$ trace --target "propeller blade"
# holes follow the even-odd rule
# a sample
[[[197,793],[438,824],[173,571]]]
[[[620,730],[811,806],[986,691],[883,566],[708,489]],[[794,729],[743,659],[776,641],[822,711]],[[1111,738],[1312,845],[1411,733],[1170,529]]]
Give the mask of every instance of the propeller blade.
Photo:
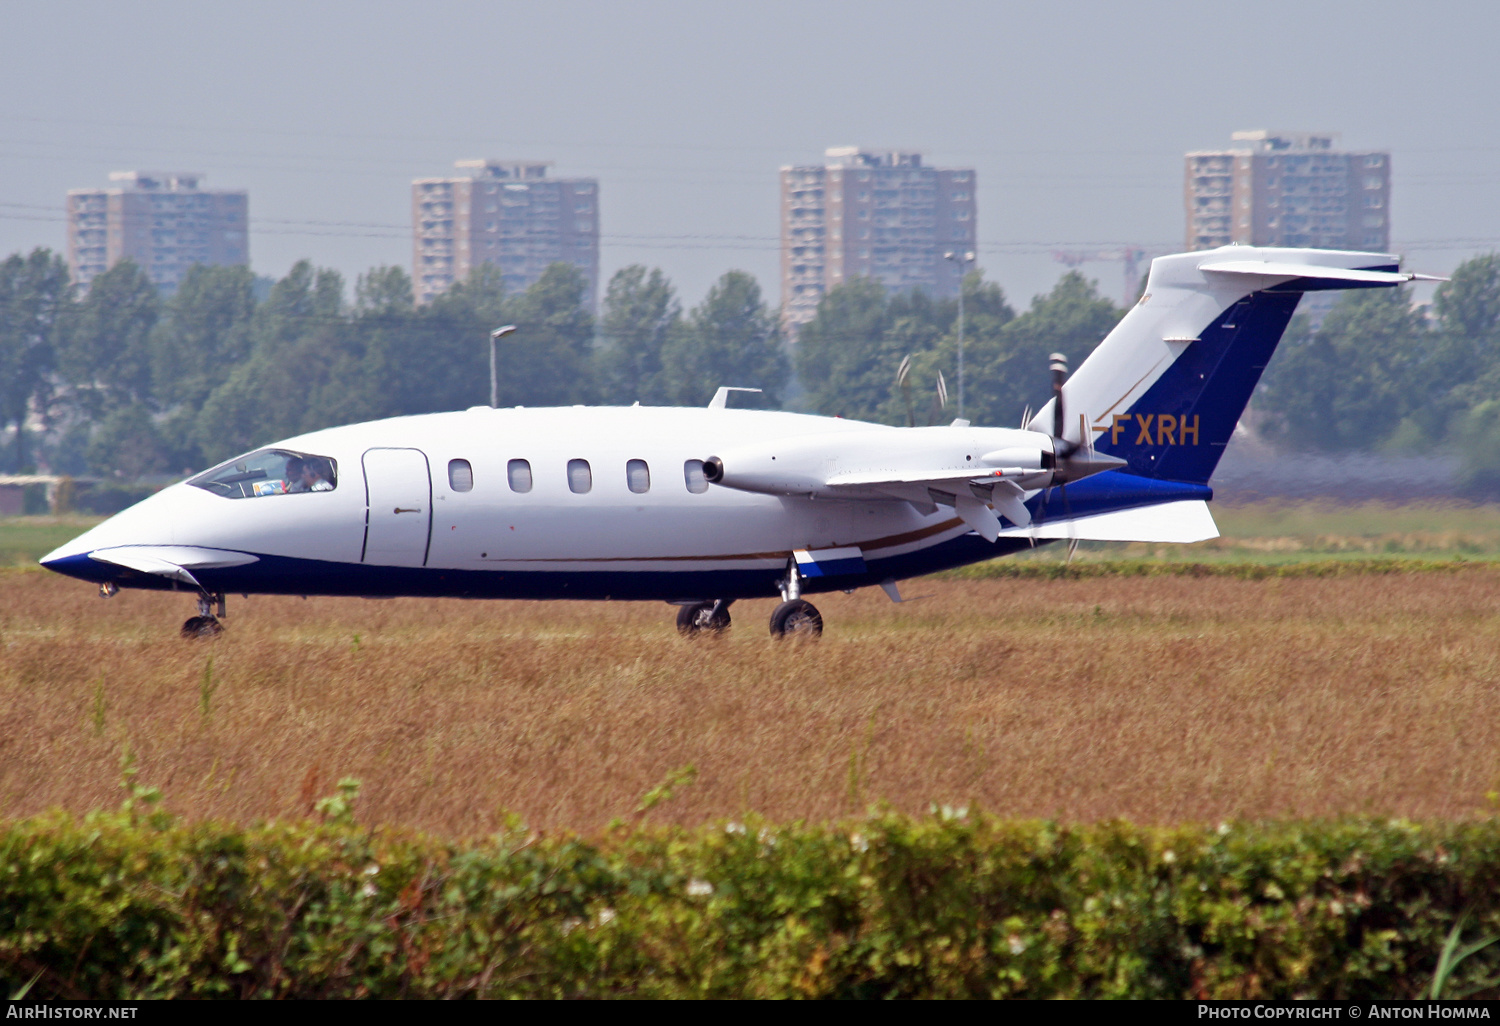
[[[1027,429],[1030,421],[1032,412],[1029,403],[1024,408],[1020,424],[1021,429]]]
[[[948,392],[944,376],[940,370],[937,375],[937,395],[940,407],[945,408],[948,400]]]
[[[911,363],[911,355],[907,354],[901,362],[898,368],[896,379],[904,400],[907,413],[907,427],[915,427],[915,417],[909,378]]]
[[[1054,395],[1053,436],[1058,439],[1062,438],[1064,423],[1063,386],[1068,373],[1068,368],[1066,356],[1060,353],[1053,353],[1050,358],[1050,367],[1052,382],[1052,388]]]

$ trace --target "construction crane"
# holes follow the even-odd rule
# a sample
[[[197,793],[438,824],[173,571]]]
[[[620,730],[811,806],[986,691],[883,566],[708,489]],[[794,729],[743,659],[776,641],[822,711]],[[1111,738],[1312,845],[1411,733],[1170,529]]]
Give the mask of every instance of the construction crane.
[[[1121,247],[1078,250],[1054,250],[1051,255],[1055,261],[1062,263],[1071,269],[1076,269],[1085,263],[1122,261],[1124,278],[1123,305],[1127,309],[1135,303],[1141,283],[1141,263],[1162,252],[1139,246],[1126,245]]]

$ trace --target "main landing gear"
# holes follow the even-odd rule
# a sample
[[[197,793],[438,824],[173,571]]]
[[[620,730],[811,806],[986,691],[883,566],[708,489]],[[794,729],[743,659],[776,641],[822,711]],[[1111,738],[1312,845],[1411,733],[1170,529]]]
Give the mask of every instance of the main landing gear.
[[[718,634],[728,629],[731,623],[728,607],[731,600],[717,600],[713,602],[702,602],[680,606],[677,618],[677,630],[686,637],[694,637],[703,633]]]
[[[787,575],[778,583],[783,600],[772,613],[770,620],[770,633],[777,638],[789,638],[794,637],[813,639],[820,637],[824,628],[821,615],[815,606],[800,597],[800,575],[795,559],[788,561]]]
[[[185,621],[180,631],[184,638],[212,638],[222,633],[224,629],[220,619],[226,616],[226,603],[224,594],[220,592],[212,594],[200,593],[197,604],[198,614]]]
[[[783,600],[773,612],[770,619],[770,633],[777,638],[797,637],[816,638],[822,635],[823,623],[821,615],[815,606],[800,597],[800,576],[795,561],[789,561],[786,577],[777,582]],[[706,634],[718,635],[728,629],[731,623],[729,608],[731,600],[720,600],[681,604],[677,617],[677,629],[685,637],[691,638]]]

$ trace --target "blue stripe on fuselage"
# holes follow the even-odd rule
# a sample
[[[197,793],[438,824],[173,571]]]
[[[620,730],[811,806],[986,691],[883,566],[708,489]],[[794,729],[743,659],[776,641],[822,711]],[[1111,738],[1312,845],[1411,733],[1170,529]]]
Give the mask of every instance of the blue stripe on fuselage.
[[[784,569],[626,570],[493,570],[387,567],[259,554],[256,562],[234,567],[195,569],[192,573],[209,592],[304,595],[448,597],[514,599],[665,600],[772,597]],[[1209,499],[1212,493],[1208,487],[1144,478],[1114,470],[1048,493],[1031,500],[1039,523],[1185,499]],[[817,593],[874,585],[891,578],[904,579],[1011,554],[1032,547],[1030,539],[1006,537],[993,544],[971,532],[906,554],[865,560],[864,572],[804,579],[804,592]],[[190,585],[88,558],[84,553],[46,562],[47,569],[94,583],[112,582],[127,588],[192,591]]]

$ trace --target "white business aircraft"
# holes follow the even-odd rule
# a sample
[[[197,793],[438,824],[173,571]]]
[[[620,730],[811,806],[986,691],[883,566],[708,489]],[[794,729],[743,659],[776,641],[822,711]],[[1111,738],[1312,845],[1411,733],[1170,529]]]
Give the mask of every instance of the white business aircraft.
[[[1068,380],[1062,357],[1054,357],[1054,397],[1022,428],[975,427],[961,420],[944,427],[899,428],[811,415],[728,408],[724,388],[706,408],[490,408],[398,418],[310,432],[233,459],[147,498],[44,557],[46,568],[99,584],[106,597],[124,586],[196,592],[199,612],[182,629],[187,636],[218,633],[226,593],[546,599],[649,599],[677,604],[683,633],[723,630],[735,599],[781,596],[770,622],[772,635],[821,634],[822,618],[805,594],[878,585],[900,602],[897,581],[1059,540],[1190,542],[1215,537],[1208,481],[1303,292],[1393,286],[1426,277],[1400,271],[1398,257],[1376,253],[1234,246],[1155,259],[1141,300]]]

